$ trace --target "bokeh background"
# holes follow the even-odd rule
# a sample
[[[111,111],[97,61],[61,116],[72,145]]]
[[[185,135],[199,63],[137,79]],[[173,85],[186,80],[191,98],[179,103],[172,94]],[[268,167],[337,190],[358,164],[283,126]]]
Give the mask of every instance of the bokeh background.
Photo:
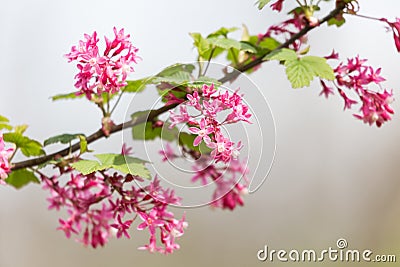
[[[400,120],[396,114],[391,122],[379,129],[365,125],[353,118],[350,112],[342,112],[343,102],[337,97],[327,100],[318,96],[320,89],[316,82],[308,89],[293,90],[286,79],[283,68],[274,63],[269,63],[251,77],[267,98],[275,117],[277,138],[277,154],[271,173],[259,191],[246,197],[245,206],[232,212],[211,210],[205,207],[186,211],[190,225],[180,242],[182,249],[170,256],[154,255],[135,249],[147,241],[147,234],[132,232],[133,240],[113,240],[104,248],[93,250],[65,238],[63,233],[55,230],[59,216],[57,212],[47,210],[46,193],[37,185],[31,185],[19,191],[5,187],[0,187],[0,267],[41,266],[192,266],[286,266],[275,262],[259,262],[256,257],[257,251],[267,245],[275,249],[322,249],[335,246],[337,238],[346,238],[351,249],[371,249],[378,254],[396,254],[400,261],[400,208],[399,204],[400,176],[400,152],[399,148]],[[269,10],[258,11],[253,1],[185,1],[181,0],[159,1],[44,1],[2,1],[0,11],[0,75],[1,81],[0,113],[10,119],[13,124],[30,124],[28,135],[39,140],[64,132],[92,132],[99,128],[100,114],[96,108],[83,100],[52,103],[49,97],[55,94],[72,91],[75,68],[62,57],[86,32],[98,31],[99,35],[112,35],[112,26],[123,27],[131,34],[143,60],[137,67],[133,79],[151,75],[172,63],[191,61],[196,58],[188,32],[210,33],[221,26],[240,26],[244,22],[252,33],[263,33],[271,23],[278,23],[284,17]],[[335,48],[343,58],[359,55],[368,59],[372,65],[383,68],[382,73],[389,80],[384,84],[398,95],[400,86],[398,71],[400,57],[394,46],[391,34],[386,32],[383,24],[351,17],[342,29],[321,27],[310,34],[311,54],[327,55]],[[393,19],[399,15],[400,2],[395,0],[377,1],[360,1],[362,14]],[[107,142],[101,141],[92,146],[100,151],[111,148],[117,152],[121,145],[121,135],[116,135]],[[116,122],[124,119],[128,100],[122,103],[116,114]],[[334,263],[326,261],[325,266],[348,266],[344,263]],[[369,264],[371,266],[398,266],[392,263]],[[400,110],[400,102],[394,102],[394,109]],[[365,266],[353,262],[351,266]]]

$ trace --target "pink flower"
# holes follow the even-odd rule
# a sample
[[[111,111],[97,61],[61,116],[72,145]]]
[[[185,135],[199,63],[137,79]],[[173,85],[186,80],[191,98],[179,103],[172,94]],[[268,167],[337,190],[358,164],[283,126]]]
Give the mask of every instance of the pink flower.
[[[128,147],[125,142],[122,147],[121,154],[124,155],[131,155],[132,153],[133,148],[132,147]]]
[[[277,0],[276,2],[271,5],[272,10],[275,10],[279,12],[283,9],[282,8],[284,0]]]
[[[9,174],[11,171],[11,166],[9,160],[13,154],[15,150],[14,148],[5,149],[5,146],[2,133],[0,133],[0,181],[4,181],[8,176],[8,172]]]
[[[322,86],[323,89],[322,90],[320,94],[319,94],[320,96],[323,95],[327,98],[332,94],[333,96],[334,92],[333,94],[333,89],[331,87],[327,86],[325,82],[322,80],[320,80],[320,82]]]
[[[184,123],[189,122],[192,120],[187,111],[187,109],[185,105],[180,105],[180,114],[176,114],[172,111],[170,111],[170,121],[172,122],[170,126],[168,127],[171,129],[176,125],[180,123]]]
[[[211,142],[209,135],[210,134],[214,132],[214,130],[212,126],[209,126],[204,118],[202,118],[200,122],[200,129],[195,127],[190,127],[189,130],[192,133],[197,135],[197,136],[194,140],[193,144],[194,146],[198,146],[201,142],[203,139],[206,144],[207,144]]]
[[[178,157],[175,153],[172,147],[169,143],[166,143],[164,148],[158,152],[160,153],[158,154],[162,155],[162,160],[163,162],[167,161],[172,160]]]
[[[118,239],[119,238],[123,235],[124,235],[128,238],[130,238],[130,236],[127,230],[129,229],[133,220],[128,220],[124,222],[122,222],[121,215],[118,215],[117,218],[116,223],[109,225],[112,227],[118,230],[116,235]]]
[[[211,84],[209,87],[207,84],[204,84],[202,88],[202,92],[203,96],[207,97],[211,97],[211,95],[212,95],[217,91],[214,85],[215,84]]]
[[[200,99],[199,95],[197,91],[195,91],[191,94],[187,94],[188,104],[190,106],[192,106],[199,110],[201,110]]]
[[[230,138],[226,138],[219,132],[215,134],[215,142],[211,142],[207,143],[207,146],[212,149],[211,155],[218,163],[218,161],[222,161],[226,163],[230,161],[232,156],[233,147],[233,143],[228,139]]]

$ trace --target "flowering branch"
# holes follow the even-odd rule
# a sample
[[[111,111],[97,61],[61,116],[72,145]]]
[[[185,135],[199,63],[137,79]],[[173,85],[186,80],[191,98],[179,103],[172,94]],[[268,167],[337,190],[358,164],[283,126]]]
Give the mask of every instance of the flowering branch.
[[[347,5],[343,2],[338,2],[335,9],[331,11],[328,15],[321,19],[318,24],[308,24],[301,30],[299,32],[270,52],[261,56],[241,67],[236,71],[227,74],[218,80],[219,82],[224,83],[234,80],[240,73],[251,69],[267,61],[265,57],[283,48],[287,47],[302,37],[315,28],[340,14]],[[12,166],[11,170],[17,170],[29,167],[37,166],[55,158],[57,156],[66,156],[80,149],[80,144],[79,142],[69,147],[48,155],[32,159],[14,163]],[[109,134],[115,133],[127,128],[129,128],[144,122],[154,120],[156,117],[177,106],[177,104],[171,104],[152,111],[148,114],[144,114],[124,123],[112,126]],[[87,137],[87,143],[89,144],[106,136],[103,130],[100,129]]]

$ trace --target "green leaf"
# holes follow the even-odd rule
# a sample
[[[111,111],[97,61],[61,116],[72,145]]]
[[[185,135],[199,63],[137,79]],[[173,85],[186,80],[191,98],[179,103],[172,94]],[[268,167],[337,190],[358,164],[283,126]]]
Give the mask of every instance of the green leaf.
[[[204,39],[200,33],[190,33],[190,35],[193,39],[194,41],[194,45],[197,49],[200,57],[204,57],[204,54],[211,49],[211,47],[209,43],[206,39]]]
[[[310,56],[306,56],[302,58],[293,59],[285,61],[286,71],[287,76],[292,85],[293,88],[300,88],[305,86],[309,86],[311,81],[317,76],[324,79],[331,80],[335,78],[332,68],[326,63],[326,59],[320,57]]]
[[[212,37],[207,39],[208,41],[212,46],[219,47],[226,50],[233,48],[240,50],[242,46],[240,42],[236,40],[228,38],[222,38]]]
[[[297,55],[293,50],[285,48],[281,49],[280,49],[269,54],[265,57],[265,59],[282,61],[293,60],[297,59],[298,56]]]
[[[217,79],[210,77],[204,76],[200,76],[199,78],[192,82],[186,85],[191,88],[202,88],[204,84],[208,85],[209,86],[213,83],[216,88],[220,85],[221,85],[221,81],[220,83]]]
[[[79,136],[84,136],[83,134],[79,133],[77,134],[63,134],[51,137],[44,141],[44,146],[57,143],[68,144],[75,139],[79,138]]]
[[[233,32],[239,30],[239,28],[235,27],[229,28],[221,27],[221,28],[214,32],[208,35],[207,38],[213,37],[224,36],[222,37],[227,37],[227,35],[231,32]]]
[[[181,71],[179,71],[169,76],[163,77],[157,77],[153,78],[152,83],[153,83],[157,84],[162,82],[171,84],[180,85],[187,83],[191,80],[191,77],[189,73],[187,72]]]
[[[32,156],[39,156],[45,154],[45,153],[42,148],[42,146],[39,142],[22,135],[21,133],[6,133],[2,136],[4,137],[4,141],[8,142],[13,143],[15,144],[17,148],[20,148],[22,153],[27,157]]]
[[[19,125],[14,127],[14,131],[17,133],[23,134],[26,130],[28,127],[29,126],[25,124],[23,125]]]
[[[9,121],[7,118],[1,115],[0,116],[0,122],[3,122],[8,123]]]
[[[153,127],[153,123],[151,122],[146,122],[134,126],[133,128],[132,126],[132,135],[133,139],[138,140],[155,140],[156,138],[160,138],[167,141],[171,141],[176,139],[178,135],[178,131],[175,127],[171,129],[169,129],[169,123],[164,123],[164,127]]]
[[[92,160],[81,160],[71,164],[72,167],[80,172],[84,175],[86,175],[92,173],[96,171],[106,169],[102,167],[98,161]]]
[[[130,174],[139,176],[147,179],[151,178],[150,172],[143,164],[148,162],[137,158],[126,156],[119,154],[99,154],[94,156],[101,161],[101,166],[110,166],[108,168],[112,168],[126,174]]]
[[[126,156],[119,154],[99,154],[94,156],[100,161],[92,160],[81,160],[72,164],[71,163],[72,167],[80,172],[85,175],[98,171],[109,169],[111,168],[126,174],[129,174],[149,179],[152,177],[149,171],[144,165],[144,164],[149,162],[137,158]]]
[[[260,48],[272,51],[273,50],[275,50],[281,43],[276,40],[276,39],[269,37],[268,38],[264,38],[258,45]],[[257,39],[258,41],[258,38]]]
[[[254,47],[251,43],[243,41],[241,41],[240,44],[241,47],[240,50],[243,51],[250,53],[255,54],[258,52],[256,47]]]
[[[88,146],[86,138],[84,135],[79,135],[78,138],[79,136],[80,144],[80,154],[82,154],[86,152],[92,152],[92,151],[88,149],[87,144]]]
[[[22,147],[20,147],[21,151],[24,155],[28,157],[31,156],[37,156],[44,155],[45,153],[42,148],[42,146],[40,142],[34,140],[30,140],[29,142]]]
[[[313,74],[323,79],[330,80],[334,80],[335,76],[332,67],[328,64],[327,63],[325,58],[314,56],[306,56],[301,58],[301,60],[305,63],[313,70]]]
[[[5,123],[1,123],[0,121],[0,130],[5,129],[9,130],[9,131],[13,129],[13,127]]]
[[[345,18],[342,17],[339,21],[337,18],[333,17],[334,18],[329,19],[327,23],[329,26],[336,25],[338,27],[342,26],[346,21]]]
[[[260,10],[264,8],[270,1],[271,0],[259,0],[255,3],[258,5],[258,9]]]
[[[0,115],[0,130],[4,129],[11,130],[12,130],[13,127],[7,123],[10,121],[5,117]]]
[[[146,77],[148,78],[145,78],[137,80],[127,81],[128,84],[122,90],[125,92],[133,93],[142,92],[146,87],[146,85],[152,82],[152,78]]]
[[[84,97],[84,94],[78,95],[75,94],[78,92],[73,92],[71,93],[63,94],[59,94],[51,97],[52,100],[55,101],[60,100],[75,99]]]
[[[33,183],[40,183],[40,181],[34,174],[34,173],[26,169],[19,169],[21,170],[12,171],[8,176],[6,180],[5,179],[6,183],[16,188],[17,189],[19,189],[28,184],[32,182]]]

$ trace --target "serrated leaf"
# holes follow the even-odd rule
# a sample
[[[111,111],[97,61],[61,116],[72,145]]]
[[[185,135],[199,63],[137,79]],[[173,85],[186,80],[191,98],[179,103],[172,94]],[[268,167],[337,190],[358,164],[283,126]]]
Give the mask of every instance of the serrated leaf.
[[[51,97],[51,98],[53,101],[62,100],[75,99],[84,97],[84,94],[78,95],[77,96],[77,92],[73,92],[71,93],[63,94],[59,94]]]
[[[258,9],[260,10],[264,8],[270,1],[271,0],[259,0],[255,3],[258,5]]]
[[[190,73],[182,71],[179,71],[169,76],[161,77],[163,76],[154,77],[151,82],[157,84],[162,82],[176,85],[181,85],[185,83],[188,83],[191,79]]]
[[[227,38],[220,38],[212,37],[207,39],[208,41],[212,46],[219,47],[226,50],[233,48],[240,50],[241,48],[241,43],[238,41],[233,39]]]
[[[186,85],[191,88],[202,88],[204,84],[208,85],[209,86],[213,83],[216,88],[220,85],[221,85],[221,81],[220,83],[217,79],[210,77],[204,76],[200,76],[199,78],[192,82]]]
[[[13,143],[15,144],[17,148],[21,149],[21,151],[24,155],[28,157],[31,156],[39,156],[45,154],[45,153],[42,148],[42,146],[39,142],[22,135],[21,133],[17,133],[13,132],[15,133],[6,133],[3,135],[4,139],[4,141],[8,142]]]
[[[71,164],[72,167],[80,172],[84,175],[86,175],[94,172],[97,171],[105,169],[100,164],[100,163],[94,160],[81,160]]]
[[[21,170],[12,171],[8,176],[6,180],[5,179],[6,183],[16,188],[17,189],[19,189],[28,184],[32,182],[33,183],[40,183],[40,181],[34,174],[34,173],[26,169],[19,169]]]
[[[265,58],[265,59],[272,60],[285,61],[289,60],[293,60],[297,59],[298,56],[297,55],[293,50],[285,48],[283,48],[268,54]]]
[[[127,81],[127,86],[125,86],[122,90],[125,92],[133,93],[142,92],[146,87],[146,85],[152,82],[152,78],[146,77],[148,78],[145,78],[137,80]]]
[[[31,140],[22,147],[20,147],[21,151],[24,155],[28,157],[31,156],[38,156],[46,154],[42,148],[42,144],[37,141],[33,140]]]
[[[75,134],[63,134],[55,136],[49,138],[44,141],[44,146],[57,143],[68,144],[75,139],[79,138],[79,136],[84,136],[83,134],[79,133]]]
[[[311,70],[309,66],[299,59],[294,59],[296,60],[289,60],[285,61],[286,71],[287,76],[292,85],[293,88],[298,88],[306,86],[309,86],[314,77],[312,69]]]
[[[305,86],[309,86],[314,77],[317,76],[324,79],[331,80],[335,78],[332,68],[326,63],[326,59],[320,57],[310,56],[306,56],[304,57],[285,61],[286,71],[287,76],[292,85],[293,88],[300,88]]]
[[[119,154],[99,154],[94,156],[100,161],[92,160],[81,160],[72,164],[71,164],[73,168],[85,175],[98,171],[109,169],[111,168],[126,174],[130,174],[138,176],[149,179],[151,176],[149,170],[143,165],[148,162],[137,158],[126,156]]]
[[[314,75],[327,80],[334,80],[335,76],[332,67],[328,64],[327,63],[325,58],[314,56],[305,56],[301,58],[301,62],[302,61],[307,64],[312,68],[313,72]]]

